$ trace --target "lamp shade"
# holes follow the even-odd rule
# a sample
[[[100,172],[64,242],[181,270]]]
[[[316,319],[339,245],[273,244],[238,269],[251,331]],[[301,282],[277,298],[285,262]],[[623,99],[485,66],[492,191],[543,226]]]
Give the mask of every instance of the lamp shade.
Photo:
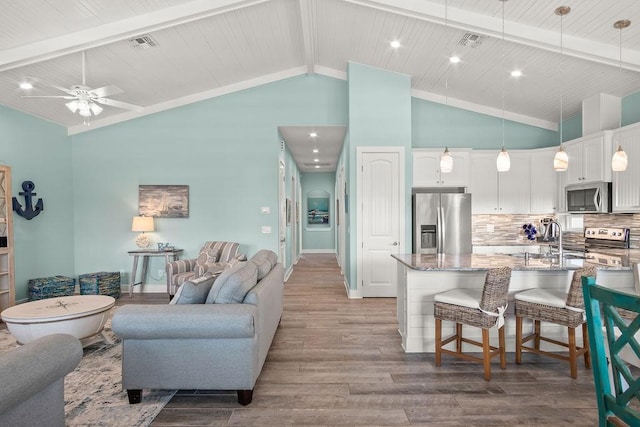
[[[496,160],[496,164],[498,172],[505,172],[510,170],[510,157],[508,153],[505,149],[504,146],[501,151],[500,151]]]
[[[554,157],[554,170],[560,172],[567,171],[568,167],[568,156],[562,144],[559,149],[556,153]]]
[[[137,232],[147,232],[154,231],[154,224],[153,217],[135,216],[132,222],[132,231]]]
[[[627,170],[628,159],[626,154],[620,145],[617,150],[614,154],[612,160],[612,170],[615,172],[619,172]]]
[[[447,147],[445,150],[441,155],[440,162],[440,172],[443,173],[451,173],[453,169],[453,159]]]

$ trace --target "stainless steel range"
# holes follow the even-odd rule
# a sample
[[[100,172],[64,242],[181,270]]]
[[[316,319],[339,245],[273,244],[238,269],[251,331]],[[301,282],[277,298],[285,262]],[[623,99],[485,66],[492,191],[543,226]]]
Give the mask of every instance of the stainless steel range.
[[[628,255],[623,251],[616,251],[616,249],[623,250],[629,248],[629,229],[625,228],[609,228],[587,227],[584,232],[585,240],[585,258],[591,262],[603,265],[616,266],[628,265]]]

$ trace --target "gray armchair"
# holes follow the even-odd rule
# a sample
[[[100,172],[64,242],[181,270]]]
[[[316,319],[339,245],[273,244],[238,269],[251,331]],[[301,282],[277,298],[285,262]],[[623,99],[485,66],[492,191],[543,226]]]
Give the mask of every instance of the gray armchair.
[[[39,426],[65,427],[64,398],[64,377],[76,368],[82,359],[83,353],[80,341],[71,335],[61,334],[53,334],[30,342],[20,347],[0,355],[0,425],[6,426],[24,427]]]
[[[197,258],[173,261],[167,264],[166,268],[167,276],[167,293],[171,296],[175,295],[178,288],[185,282],[209,274],[215,274],[223,269],[237,260],[242,260],[246,259],[246,255],[238,253],[239,247],[239,243],[234,242],[212,241],[207,241],[200,250]]]

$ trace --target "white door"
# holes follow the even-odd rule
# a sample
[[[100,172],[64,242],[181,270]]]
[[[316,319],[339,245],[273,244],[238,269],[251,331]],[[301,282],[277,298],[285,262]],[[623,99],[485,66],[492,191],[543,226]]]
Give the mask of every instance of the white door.
[[[395,297],[397,293],[397,261],[390,256],[399,253],[406,244],[401,239],[404,234],[404,151],[402,147],[385,148],[381,147],[358,147],[358,194],[360,234],[359,243],[361,249],[358,259],[360,260],[359,281],[362,297]]]
[[[278,189],[279,193],[279,205],[278,209],[279,215],[279,262],[281,262],[285,268],[287,268],[286,259],[286,200],[285,181],[286,177],[284,160],[280,159],[279,162],[279,185]]]

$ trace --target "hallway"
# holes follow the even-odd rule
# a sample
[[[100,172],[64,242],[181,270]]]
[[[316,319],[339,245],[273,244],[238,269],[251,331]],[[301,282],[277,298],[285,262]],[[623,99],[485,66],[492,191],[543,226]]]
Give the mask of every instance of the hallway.
[[[395,298],[348,300],[334,254],[303,254],[285,286],[285,301],[283,318],[255,389],[253,401],[247,408],[237,405],[235,393],[207,391],[180,391],[158,416],[152,425],[238,425],[245,426],[284,425],[353,425],[372,426],[395,425],[465,426],[478,425],[532,426],[547,425],[595,425],[597,412],[591,373],[579,365],[578,380],[572,380],[564,363],[530,354],[523,355],[523,365],[515,365],[512,352],[508,354],[507,370],[502,371],[494,362],[492,382],[484,382],[481,365],[445,357],[441,368],[435,368],[433,354],[405,354],[400,345],[400,337],[397,330]]]

